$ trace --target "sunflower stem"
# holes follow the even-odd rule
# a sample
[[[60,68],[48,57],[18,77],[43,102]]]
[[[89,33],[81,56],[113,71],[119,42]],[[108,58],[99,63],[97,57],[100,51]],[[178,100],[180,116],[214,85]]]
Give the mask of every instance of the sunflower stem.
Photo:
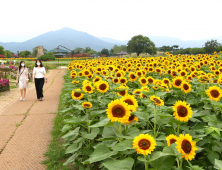
[[[122,133],[121,126],[121,122],[119,122],[119,129],[120,133]]]
[[[90,133],[90,127],[88,115],[88,110],[86,110],[87,122],[88,129],[88,133]]]
[[[145,170],[148,170],[148,162],[144,161],[145,166]],[[144,155],[144,159],[146,160],[146,155]]]
[[[125,129],[126,135],[128,130],[128,126],[127,124]]]
[[[179,137],[180,127],[180,123],[177,127],[177,134]]]
[[[157,115],[156,114],[156,106],[155,104],[154,113],[154,135],[155,139],[157,135],[156,132],[156,125],[157,121],[156,120]]]
[[[184,158],[181,158],[180,167],[182,170],[183,159]]]

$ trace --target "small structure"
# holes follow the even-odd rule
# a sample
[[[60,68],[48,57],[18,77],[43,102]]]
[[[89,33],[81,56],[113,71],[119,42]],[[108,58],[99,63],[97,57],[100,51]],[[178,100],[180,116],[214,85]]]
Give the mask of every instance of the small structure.
[[[122,51],[116,54],[119,58],[120,57],[124,55],[128,55],[128,53],[126,51]]]
[[[43,55],[44,55],[43,46],[38,46],[38,49],[37,58]]]
[[[69,51],[58,48],[56,48],[47,52],[58,53],[64,53],[68,54],[68,52]]]
[[[61,58],[65,56],[66,54],[61,53],[57,53],[53,55],[57,58]]]
[[[97,58],[99,56],[97,54],[94,54],[90,55],[90,57]]]

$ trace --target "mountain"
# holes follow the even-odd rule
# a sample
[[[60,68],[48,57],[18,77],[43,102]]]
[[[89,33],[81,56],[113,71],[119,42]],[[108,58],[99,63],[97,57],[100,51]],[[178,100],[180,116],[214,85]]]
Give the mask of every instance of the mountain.
[[[45,47],[45,49],[50,50],[51,50],[61,45],[68,48],[69,49],[73,50],[77,47],[83,47],[81,48],[90,47],[96,51],[100,51],[103,48],[111,49],[115,44],[109,43],[95,37],[84,32],[79,31],[69,28],[62,28],[62,29],[55,31],[51,31],[31,39],[24,42],[16,43],[1,43],[0,41],[0,46],[2,46],[7,50],[14,52],[27,50],[32,51],[33,48],[40,45]]]
[[[179,48],[197,47],[201,47],[204,46],[205,42],[207,42],[209,40],[214,39],[218,40],[218,42],[222,44],[222,36],[219,36],[207,39],[198,40],[194,40],[184,41],[178,38],[165,36],[156,36],[148,35],[146,36],[150,38],[150,40],[154,42],[156,47],[168,46],[179,45]],[[100,39],[104,41],[118,45],[125,45],[127,44],[129,40],[121,41],[106,37],[97,37]]]

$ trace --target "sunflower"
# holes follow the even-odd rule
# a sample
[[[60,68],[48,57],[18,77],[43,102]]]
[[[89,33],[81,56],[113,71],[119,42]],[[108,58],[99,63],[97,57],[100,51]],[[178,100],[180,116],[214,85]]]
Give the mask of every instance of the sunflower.
[[[78,84],[80,82],[78,81],[73,80],[72,83],[73,84]]]
[[[86,77],[89,79],[93,78],[93,74],[90,74]]]
[[[138,118],[134,115],[130,115],[129,119],[125,122],[123,123],[128,124],[129,124],[134,121],[138,122]]]
[[[147,134],[140,134],[140,135],[135,137],[133,141],[133,148],[135,148],[138,154],[142,154],[145,155],[151,154],[152,150],[153,152],[156,147],[156,142],[152,136]]]
[[[85,93],[89,93],[89,94],[93,93],[93,89],[94,89],[91,84],[87,84],[85,85],[84,85],[82,89],[83,89]]]
[[[181,85],[183,81],[183,77],[177,77],[173,79],[173,86],[177,88],[181,88]]]
[[[123,77],[122,76],[119,80],[122,85],[126,85],[127,83],[127,78]]]
[[[174,142],[178,145],[176,147],[178,151],[178,152],[182,154],[182,158],[185,158],[188,162],[188,160],[192,160],[195,156],[196,155],[195,151],[198,150],[195,146],[196,146],[196,142],[194,141],[192,141],[192,136],[188,135],[190,134],[183,135],[185,134],[180,134],[176,142]]]
[[[174,104],[175,105],[171,107],[173,107],[175,119],[180,120],[178,121],[183,121],[187,122],[189,119],[190,117],[191,119],[193,112],[192,114],[192,110],[189,104],[187,106],[187,103],[185,101],[181,102],[183,101],[178,101]]]
[[[122,86],[121,86],[117,88],[118,90],[125,89],[121,91],[118,91],[117,94],[119,96],[126,96],[128,93],[128,87]],[[127,89],[126,90],[126,88],[127,88]]]
[[[82,105],[84,108],[91,108],[92,107],[92,103],[88,102],[83,102]]]
[[[169,52],[166,52],[166,55],[169,55]]]
[[[178,137],[176,135],[170,134],[170,135],[166,137],[167,143],[168,147],[169,146],[177,141]]]
[[[117,84],[118,82],[119,84],[119,78],[115,78],[111,80],[113,81],[112,82]]]
[[[150,85],[152,85],[154,82],[154,78],[152,77],[147,77],[147,80]]]
[[[123,123],[127,122],[130,116],[130,110],[127,103],[124,102],[120,100],[117,99],[108,104],[108,108],[106,109],[108,118],[112,121],[110,122],[115,122],[117,121]]]
[[[135,112],[138,107],[138,103],[136,99],[135,100],[134,96],[130,95],[125,95],[127,96],[123,96],[120,100],[126,103],[131,106],[133,106],[132,110],[133,108],[133,112],[134,110]]]
[[[184,93],[189,93],[191,90],[191,85],[185,81],[183,81],[181,87],[181,91],[182,89]]]
[[[155,105],[159,106],[163,106],[164,104],[163,100],[159,99],[161,98],[154,95],[153,94],[150,98],[150,100],[152,100],[155,104]]]
[[[181,70],[179,74],[181,77],[187,76],[187,72],[185,70]]]
[[[83,93],[79,93],[77,92],[82,90],[80,89],[77,89],[73,90],[71,95],[73,99],[79,100],[83,98],[84,94]]]
[[[207,94],[210,100],[219,101],[220,101],[220,99],[222,96],[222,90],[219,88],[221,87],[213,86],[211,87],[210,87],[206,90],[206,94]]]
[[[93,79],[93,82],[94,84],[102,79],[100,78],[102,77],[97,76]]]
[[[133,73],[129,73],[128,77],[131,78],[128,80],[132,82],[135,81],[137,78],[136,74],[132,72]]]
[[[109,89],[109,83],[105,81],[100,81],[95,84],[96,85],[96,89],[101,93],[106,93]]]
[[[145,77],[141,77],[139,80],[139,81],[141,85],[141,86],[145,86],[149,83]]]

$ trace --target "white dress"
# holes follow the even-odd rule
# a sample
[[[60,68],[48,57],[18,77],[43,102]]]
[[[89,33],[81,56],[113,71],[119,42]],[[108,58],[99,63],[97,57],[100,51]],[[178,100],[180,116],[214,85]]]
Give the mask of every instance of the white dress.
[[[28,88],[27,77],[28,73],[28,69],[26,67],[24,71],[21,69],[20,72],[20,74],[18,69],[17,74],[18,75],[19,75],[19,89],[24,89]]]

